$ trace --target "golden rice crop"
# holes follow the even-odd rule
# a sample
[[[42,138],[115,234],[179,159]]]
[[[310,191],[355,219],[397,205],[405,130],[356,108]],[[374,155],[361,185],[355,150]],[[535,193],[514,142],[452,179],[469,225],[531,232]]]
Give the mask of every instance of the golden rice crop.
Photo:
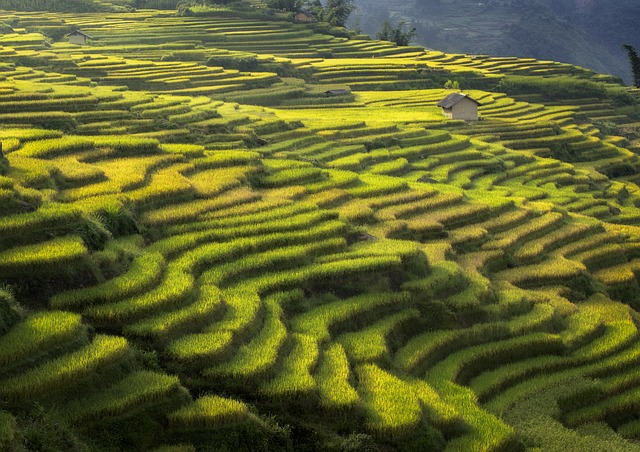
[[[295,331],[303,332],[319,341],[326,341],[330,339],[330,327],[337,322],[344,322],[345,320],[381,306],[396,304],[407,303],[410,296],[406,293],[381,293],[379,294],[366,294],[351,298],[339,300],[331,303],[323,304],[293,318],[291,322],[292,329]]]
[[[263,327],[252,340],[239,348],[230,360],[218,366],[207,369],[202,373],[206,376],[219,375],[229,378],[245,378],[257,375],[275,365],[280,350],[287,336],[287,330],[281,319],[282,309],[276,302],[277,297],[272,296],[264,301],[265,307],[265,315]]]
[[[121,416],[131,410],[136,410],[145,405],[161,401],[171,392],[180,387],[180,381],[177,377],[150,371],[138,371],[126,377],[109,388],[82,400],[71,403],[64,407],[64,411],[61,413],[63,417],[72,422],[87,422],[96,423],[110,417]]]
[[[562,214],[555,212],[549,212],[522,225],[496,235],[494,239],[483,246],[483,249],[503,249],[515,245],[522,240],[535,234],[541,233],[550,227],[557,226],[562,220]]]
[[[81,238],[74,236],[67,236],[53,239],[46,242],[9,249],[0,253],[0,269],[5,272],[10,273],[28,271],[41,270],[62,265],[68,264],[81,259],[87,255],[88,251]]]
[[[292,204],[286,203],[282,205],[258,201],[238,205],[235,207],[227,207],[220,210],[215,210],[204,216],[209,217],[214,216],[216,218],[177,225],[167,228],[166,232],[169,234],[175,234],[206,229],[225,228],[231,228],[251,224],[257,224],[279,219],[289,218],[301,214],[317,211],[317,206],[307,203],[296,203]],[[254,199],[257,194],[247,191],[248,200]],[[226,199],[225,194],[216,199]],[[254,211],[252,207],[256,207],[257,211]]]
[[[78,223],[81,218],[81,212],[77,207],[68,204],[46,203],[34,212],[11,215],[5,215],[0,218],[0,231],[4,237],[10,236],[21,235],[28,233],[35,232],[42,229],[47,229],[55,227],[61,224],[71,224]]]
[[[340,344],[332,343],[322,354],[323,357],[316,374],[316,379],[320,396],[320,401],[323,406],[330,409],[338,409],[352,407],[358,402],[359,398],[358,394],[349,382],[350,376],[350,367],[344,350]]]
[[[194,220],[204,213],[218,210],[253,202],[259,199],[259,194],[247,188],[241,188],[237,190],[233,190],[210,199],[206,199],[186,202],[182,203],[174,203],[146,212],[143,216],[143,221],[151,226],[168,226],[174,223],[184,223],[168,230],[171,234],[209,228],[209,224],[202,222],[191,223],[189,220]],[[212,222],[214,226],[217,223]]]
[[[496,450],[512,448],[515,440],[515,432],[513,428],[487,410],[480,408],[476,397],[472,390],[463,387],[451,382],[444,381],[434,387],[440,394],[445,403],[449,404],[459,413],[467,428],[466,433],[450,441],[448,445],[449,450]]]
[[[155,288],[145,293],[116,302],[88,307],[83,310],[84,314],[94,319],[109,322],[115,322],[130,321],[142,315],[176,305],[193,290],[195,280],[192,274],[185,272],[183,268],[178,265],[171,263],[167,268],[164,278]]]
[[[245,421],[249,418],[250,414],[248,406],[244,403],[234,399],[226,398],[214,395],[206,395],[199,398],[192,403],[170,414],[168,418],[170,424],[173,428],[184,429],[199,429],[214,428],[222,426]]]
[[[227,167],[202,171],[189,176],[190,181],[195,190],[196,195],[202,197],[208,197],[215,196],[227,190],[241,186],[246,182],[249,175],[258,171],[259,167],[255,166],[234,166],[232,167]]]
[[[110,302],[138,293],[147,288],[159,280],[165,267],[165,259],[158,253],[144,253],[133,260],[127,272],[104,283],[85,288],[73,290],[54,295],[51,300],[51,306],[58,308],[71,308],[99,302]]]
[[[292,397],[298,394],[308,393],[316,388],[316,383],[311,373],[317,362],[319,354],[318,345],[315,339],[307,335],[294,333],[289,336],[293,343],[293,347],[290,353],[284,359],[279,373],[272,379],[261,385],[260,392],[266,395],[276,397]]]
[[[4,380],[0,388],[0,392],[4,397],[16,400],[23,400],[56,389],[61,389],[93,374],[97,369],[115,362],[124,358],[131,352],[125,339],[120,337],[97,335],[91,344],[77,351],[52,360],[22,373],[18,376]]]
[[[232,342],[233,334],[228,331],[218,331],[214,332],[186,335],[170,343],[166,348],[167,352],[172,359],[183,362],[187,362],[202,359],[209,359],[218,356],[228,350]]]
[[[371,429],[391,432],[409,429],[417,425],[422,417],[422,407],[418,398],[410,385],[397,377],[381,369],[374,364],[363,364],[356,368],[359,382],[358,387],[362,402],[368,415],[368,423]]]
[[[380,359],[389,353],[386,339],[386,335],[411,319],[416,319],[420,317],[420,312],[416,309],[408,309],[389,316],[366,328],[355,332],[351,332],[343,334],[336,339],[341,344],[348,355],[356,362],[373,361]]]
[[[24,360],[31,356],[49,348],[73,341],[83,337],[86,330],[79,315],[65,312],[53,311],[34,314],[16,325],[4,335],[0,336],[0,367],[8,367]]]
[[[280,266],[292,267],[297,264],[302,265],[306,263],[315,255],[340,250],[346,246],[345,240],[341,238],[332,238],[308,244],[278,248],[257,254],[252,254],[221,265],[215,266],[203,273],[201,282],[221,286],[230,284],[235,280],[242,278],[245,274],[250,273],[255,276],[260,272],[268,271],[273,272]]]
[[[187,306],[180,306],[170,311],[162,312],[156,315],[124,328],[125,333],[141,336],[153,337],[170,335],[173,332],[185,327],[205,321],[211,317],[222,305],[222,299],[220,290],[216,287],[212,286],[203,286],[200,290],[195,301]]]
[[[18,152],[22,155],[29,157],[43,158],[83,151],[90,149],[94,147],[94,141],[84,137],[65,136],[60,138],[42,140],[27,142]]]

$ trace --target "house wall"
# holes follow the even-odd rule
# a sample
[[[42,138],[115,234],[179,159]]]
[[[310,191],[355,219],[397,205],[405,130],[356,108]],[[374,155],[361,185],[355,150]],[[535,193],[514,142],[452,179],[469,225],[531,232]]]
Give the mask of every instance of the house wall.
[[[451,108],[443,108],[442,110],[444,115],[450,119],[453,119],[453,112]]]
[[[81,45],[85,45],[87,41],[86,42],[86,37],[82,35],[71,35],[73,36],[69,36],[69,43],[74,44]]]
[[[462,100],[452,107],[452,119],[471,120],[478,120],[478,108],[477,104],[469,100],[466,99]]]
[[[300,13],[296,15],[295,18],[297,22],[308,23],[312,21],[312,18],[310,17],[305,14]]]

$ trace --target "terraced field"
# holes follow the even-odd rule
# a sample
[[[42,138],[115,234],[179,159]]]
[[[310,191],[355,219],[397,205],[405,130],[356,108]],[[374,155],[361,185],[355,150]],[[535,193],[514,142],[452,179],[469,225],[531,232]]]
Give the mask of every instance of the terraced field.
[[[395,45],[316,25],[311,27],[225,8],[184,18],[150,9],[135,13],[45,14],[0,11],[0,22],[10,22],[13,31],[0,35],[0,309],[0,450],[57,450],[470,450],[639,450],[640,285],[639,94],[608,77],[560,63],[460,55]],[[447,80],[456,80],[480,104],[481,122],[447,121],[435,104],[452,91],[441,88]],[[60,42],[59,32],[79,27],[95,38],[87,47]],[[325,96],[329,88],[349,89],[344,96]]]

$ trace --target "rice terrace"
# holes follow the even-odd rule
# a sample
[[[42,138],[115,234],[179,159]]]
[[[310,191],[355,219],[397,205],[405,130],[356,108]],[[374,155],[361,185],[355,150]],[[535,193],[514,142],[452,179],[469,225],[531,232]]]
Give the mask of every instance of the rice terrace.
[[[378,40],[322,21],[295,23],[292,14],[269,9],[259,0],[176,10],[176,1],[84,0],[0,0],[0,451],[640,451],[640,89],[626,86],[616,77],[557,62],[525,58],[454,54]],[[455,119],[458,101],[476,105],[478,120]]]

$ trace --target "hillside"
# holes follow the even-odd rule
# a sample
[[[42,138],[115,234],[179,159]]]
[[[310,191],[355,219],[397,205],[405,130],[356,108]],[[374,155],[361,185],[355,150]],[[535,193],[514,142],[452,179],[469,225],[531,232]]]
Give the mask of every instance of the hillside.
[[[0,138],[3,153],[0,162],[0,450],[284,451],[501,450],[640,450],[639,400],[640,326],[640,91],[620,85],[617,78],[558,62],[457,54],[393,45],[322,24],[303,25],[250,8],[195,8],[183,18],[168,10],[115,11],[103,1],[104,12],[0,12]],[[480,103],[481,121],[448,120],[435,104],[453,91],[442,87],[453,80]],[[89,45],[70,45],[64,35],[78,28],[89,37]]]
[[[631,77],[627,57],[621,46],[625,43],[640,47],[640,4],[632,0],[494,0],[480,2],[469,0],[413,0],[369,1],[359,0],[360,23],[365,32],[375,35],[383,20],[406,21],[417,28],[416,42],[429,48],[450,52],[527,57],[565,62],[589,68],[597,72],[614,74],[630,82]]]

